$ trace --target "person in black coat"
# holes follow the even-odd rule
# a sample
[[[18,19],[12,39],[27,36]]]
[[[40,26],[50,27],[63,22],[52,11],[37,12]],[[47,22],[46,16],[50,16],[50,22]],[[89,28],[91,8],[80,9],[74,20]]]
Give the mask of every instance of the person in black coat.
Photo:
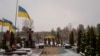
[[[6,33],[4,35],[2,45],[3,43],[3,50],[4,48],[6,52],[7,50],[7,52],[12,50],[11,49],[10,43],[11,45],[10,38],[11,36],[10,31],[6,31]]]
[[[10,41],[10,45],[13,51],[14,50],[16,49],[16,44],[15,40],[16,42],[15,37],[15,35],[12,31],[11,34]]]

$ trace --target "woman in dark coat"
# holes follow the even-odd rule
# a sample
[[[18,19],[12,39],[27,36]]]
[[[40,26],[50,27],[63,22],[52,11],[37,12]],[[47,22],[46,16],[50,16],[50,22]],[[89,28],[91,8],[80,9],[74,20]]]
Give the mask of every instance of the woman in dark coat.
[[[16,49],[15,37],[15,36],[13,32],[11,32],[10,44],[10,45],[13,50]]]
[[[5,51],[11,51],[10,44],[10,40],[11,36],[10,31],[8,31],[4,34],[3,43],[3,49],[5,49]]]

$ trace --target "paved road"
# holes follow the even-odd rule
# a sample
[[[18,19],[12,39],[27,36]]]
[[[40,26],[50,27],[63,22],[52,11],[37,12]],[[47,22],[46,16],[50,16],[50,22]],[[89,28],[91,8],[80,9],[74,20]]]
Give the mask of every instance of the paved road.
[[[59,47],[46,47],[43,49],[33,49],[32,52],[30,56],[81,56],[81,55],[77,53],[72,49],[67,49]],[[14,56],[19,56],[17,55],[11,55]],[[1,56],[2,56],[4,55],[0,55]],[[23,54],[23,56],[24,56],[24,55]]]
[[[81,56],[81,55],[70,49],[65,49],[66,52],[59,55],[62,56]]]
[[[60,47],[45,47],[41,55],[39,56],[81,56],[81,55],[77,53],[73,50],[71,49],[67,49]]]
[[[43,51],[40,56],[59,56],[58,48],[56,47],[45,47]]]

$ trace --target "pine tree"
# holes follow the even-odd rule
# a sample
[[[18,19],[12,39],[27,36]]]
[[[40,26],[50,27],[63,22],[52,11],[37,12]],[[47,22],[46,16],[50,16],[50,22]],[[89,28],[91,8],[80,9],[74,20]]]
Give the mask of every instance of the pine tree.
[[[90,35],[91,43],[91,54],[90,52],[91,56],[96,56],[96,36],[95,32],[94,27],[91,27]]]
[[[89,56],[90,54],[90,34],[89,30],[90,32],[90,27],[88,26],[86,34],[85,44],[86,42],[85,47],[86,45],[85,50],[85,56]]]
[[[97,56],[100,56],[100,24],[98,24],[97,27],[97,33],[96,44]]]
[[[53,28],[51,31],[52,36],[56,37],[56,30],[55,32]],[[54,47],[55,45],[55,39],[52,39],[53,45]]]
[[[100,32],[96,40],[97,41],[96,44],[97,56],[100,56]]]
[[[81,39],[81,41],[80,48],[81,46],[80,50],[83,54],[85,51],[86,41],[86,37],[85,33],[83,33]]]
[[[57,44],[60,44],[60,35],[58,31],[56,36],[57,38]]]
[[[84,52],[84,48],[83,50],[85,43],[84,45],[85,41],[85,37],[84,39],[85,36],[84,31],[85,33],[84,26],[85,25],[80,24],[78,30],[78,35],[77,42],[78,40],[77,45],[77,53]]]
[[[54,36],[56,36],[56,30],[55,32],[53,28],[51,31],[51,34]]]
[[[88,27],[86,40],[86,45],[85,52],[85,56],[96,56],[96,36],[95,32],[94,27]]]
[[[61,35],[60,34],[61,30],[59,26],[57,29],[56,37],[57,39],[57,44],[60,44],[61,42]]]
[[[69,44],[72,46],[74,46],[74,35],[73,31],[71,31],[69,40]]]
[[[78,40],[77,45],[77,52],[78,54],[81,50],[80,51],[81,47],[81,40],[82,34],[82,30],[79,29],[78,31],[78,35],[77,42]]]

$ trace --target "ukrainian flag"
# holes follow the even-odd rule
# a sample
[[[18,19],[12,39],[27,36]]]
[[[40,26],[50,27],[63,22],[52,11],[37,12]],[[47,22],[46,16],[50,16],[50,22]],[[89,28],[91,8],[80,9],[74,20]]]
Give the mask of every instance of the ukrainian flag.
[[[2,26],[8,26],[10,31],[13,32],[15,32],[16,29],[17,31],[17,27],[13,25],[13,23],[11,21],[4,18],[3,18],[2,22],[3,20]]]
[[[19,6],[18,15],[19,17],[23,17],[28,19],[31,20],[30,16],[29,15],[25,9],[23,7]]]
[[[15,26],[14,25],[10,25],[9,28],[10,32],[15,32],[15,30],[19,29]]]
[[[13,24],[10,20],[3,18],[2,17],[3,21],[3,22],[7,22],[8,23]]]
[[[6,23],[8,22],[3,22],[2,26],[8,26],[8,27],[12,24]]]
[[[13,24],[11,21],[4,18],[2,18],[3,23],[2,26],[9,26]]]
[[[3,22],[5,21],[0,20],[0,25],[3,26],[8,26],[11,25],[7,22]]]
[[[1,19],[0,21],[0,25],[2,26],[3,25],[3,21]]]

